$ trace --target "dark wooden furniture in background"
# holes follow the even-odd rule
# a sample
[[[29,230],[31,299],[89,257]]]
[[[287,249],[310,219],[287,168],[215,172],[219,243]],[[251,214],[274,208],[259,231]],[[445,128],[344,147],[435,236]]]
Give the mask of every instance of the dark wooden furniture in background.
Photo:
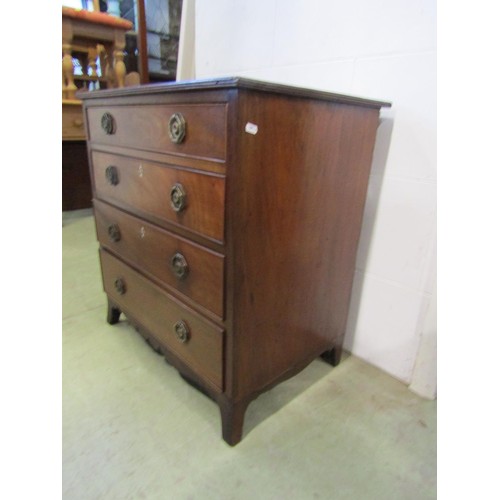
[[[92,198],[90,178],[87,156],[86,138],[83,118],[81,101],[77,100],[73,100],[63,99],[62,104],[62,210],[67,211],[88,208],[92,207]]]
[[[214,399],[221,409],[223,438],[232,446],[241,440],[244,414],[248,404],[264,391],[297,373],[320,355],[333,365],[339,363],[349,304],[358,242],[380,108],[388,103],[237,78],[228,78],[187,83],[162,84],[87,93],[84,103],[97,230],[104,287],[108,300],[108,321],[115,324],[122,312],[183,376]]]
[[[92,201],[90,177],[87,155],[87,147],[85,141],[64,141],[62,144],[62,211],[67,211],[83,209],[92,207]]]

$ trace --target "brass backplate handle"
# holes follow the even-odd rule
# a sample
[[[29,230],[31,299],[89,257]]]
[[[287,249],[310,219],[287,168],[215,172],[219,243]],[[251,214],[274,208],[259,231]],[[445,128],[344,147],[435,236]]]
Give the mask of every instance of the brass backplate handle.
[[[113,116],[108,112],[106,112],[102,115],[101,120],[101,126],[104,131],[107,135],[111,135],[115,133],[116,129],[115,121]]]
[[[126,286],[124,280],[121,278],[117,278],[114,283],[115,290],[121,295],[125,294],[126,290]]]
[[[119,181],[118,170],[116,166],[108,166],[105,171],[105,175],[108,182],[110,185],[114,186],[118,185]]]
[[[190,332],[188,327],[186,323],[182,320],[178,320],[174,325],[174,330],[177,340],[182,343],[186,343],[189,339]]]
[[[175,253],[171,260],[171,269],[173,273],[178,279],[182,279],[186,278],[187,274],[188,274],[189,270],[188,264],[184,256],[180,253]]]
[[[112,224],[108,226],[108,235],[110,239],[114,242],[116,242],[120,241],[121,237],[121,233],[118,225],[116,224]]]
[[[187,196],[186,192],[184,188],[181,183],[177,183],[172,186],[170,194],[171,205],[175,212],[180,212],[185,208],[187,200]]]
[[[175,113],[169,118],[168,130],[170,139],[173,143],[178,144],[182,143],[185,137],[186,133],[186,122],[184,116],[180,113]]]

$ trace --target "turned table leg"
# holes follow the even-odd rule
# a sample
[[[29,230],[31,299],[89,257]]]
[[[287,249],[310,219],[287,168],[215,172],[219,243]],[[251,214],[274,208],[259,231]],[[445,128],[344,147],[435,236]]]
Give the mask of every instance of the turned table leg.
[[[221,414],[222,426],[222,432],[223,438],[229,445],[233,446],[241,441],[242,435],[245,412],[250,401],[241,401],[235,403],[223,400],[224,401],[219,401],[219,406]]]
[[[74,68],[72,56],[72,46],[65,42],[62,46],[63,57],[62,61],[62,65],[63,81],[66,85],[63,84],[63,98],[70,99],[75,99],[75,93],[77,88],[74,82]]]
[[[115,84],[119,89],[125,86],[125,82],[126,68],[124,61],[124,55],[123,50],[118,49],[114,51],[114,70],[116,79]]]

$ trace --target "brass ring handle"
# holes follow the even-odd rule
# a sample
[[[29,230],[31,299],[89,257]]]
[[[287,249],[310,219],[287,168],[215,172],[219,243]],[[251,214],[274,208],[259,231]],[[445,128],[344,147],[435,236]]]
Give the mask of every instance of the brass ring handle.
[[[185,137],[186,133],[186,121],[181,113],[175,113],[169,118],[168,130],[170,139],[173,143],[178,144],[182,143]]]
[[[105,171],[105,175],[108,182],[110,185],[114,186],[118,185],[119,181],[118,170],[116,166],[108,166]]]
[[[126,286],[124,280],[121,278],[119,278],[115,280],[114,285],[116,291],[121,295],[125,294],[126,290]]]
[[[171,205],[175,212],[179,212],[183,210],[186,206],[187,199],[187,195],[182,184],[177,183],[172,186],[170,194]]]
[[[183,320],[180,320],[174,324],[174,332],[178,341],[182,343],[186,343],[189,339],[190,333],[189,329],[187,325]]]
[[[104,131],[107,135],[111,135],[115,133],[116,129],[116,126],[114,118],[109,112],[106,112],[102,115],[101,120],[101,126]]]
[[[108,235],[110,239],[114,242],[117,242],[121,240],[121,233],[118,225],[116,224],[112,224],[108,226]]]
[[[188,264],[184,256],[180,253],[175,253],[171,260],[171,269],[174,275],[179,279],[184,279],[188,275],[189,269]]]

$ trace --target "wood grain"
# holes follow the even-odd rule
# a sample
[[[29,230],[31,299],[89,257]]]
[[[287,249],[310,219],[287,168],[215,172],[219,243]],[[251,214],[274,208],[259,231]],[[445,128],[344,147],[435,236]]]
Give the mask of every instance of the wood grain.
[[[113,256],[104,250],[100,250],[100,255],[104,289],[113,302],[122,312],[138,319],[150,332],[154,332],[155,338],[204,379],[220,390],[223,390],[223,330],[205,320],[194,311],[190,309]],[[186,343],[181,343],[177,340],[173,327],[176,321],[184,320],[189,327],[190,336]],[[116,290],[114,284],[117,279],[121,279],[125,282],[126,292],[120,295]],[[137,304],[143,304],[148,314],[143,314]]]
[[[268,385],[300,360],[341,345],[346,323],[358,241],[378,118],[378,110],[298,98],[294,99],[248,91],[240,94],[237,129],[242,131],[248,121],[258,125],[258,134],[237,134],[238,172],[228,171],[228,203],[231,208],[231,233],[233,281],[228,287],[228,294],[233,294],[233,360],[234,378],[233,397],[239,399]]]
[[[226,106],[222,104],[178,104],[174,105],[131,105],[118,107],[114,106],[89,109],[90,139],[97,143],[119,146],[133,147],[139,149],[168,152],[173,154],[224,160],[226,156]],[[169,119],[175,113],[180,113],[184,116],[186,123],[186,136],[182,143],[178,144],[172,142],[169,136]],[[113,134],[107,135],[101,127],[101,117],[105,112],[111,114],[115,120],[116,130]]]
[[[216,314],[221,320],[223,316],[223,293],[224,259],[223,255],[214,252],[136,217],[130,215],[96,199],[94,203],[97,233],[101,245],[115,253],[167,287],[171,293],[181,293],[184,299],[189,298]],[[187,275],[180,280],[171,270],[171,258],[178,253],[184,256],[188,265]],[[108,228],[113,225],[117,225],[120,235],[119,241],[114,241],[110,237]]]
[[[92,152],[93,180],[95,188],[95,196],[99,199],[112,203],[160,224],[175,224],[220,242],[224,241],[224,209],[225,181],[224,177],[193,172],[170,165],[162,164],[129,157]],[[187,196],[187,207],[178,213],[171,207],[170,190],[176,183],[180,183],[185,189]],[[120,182],[114,186],[108,183],[105,172],[109,166],[116,166]]]

